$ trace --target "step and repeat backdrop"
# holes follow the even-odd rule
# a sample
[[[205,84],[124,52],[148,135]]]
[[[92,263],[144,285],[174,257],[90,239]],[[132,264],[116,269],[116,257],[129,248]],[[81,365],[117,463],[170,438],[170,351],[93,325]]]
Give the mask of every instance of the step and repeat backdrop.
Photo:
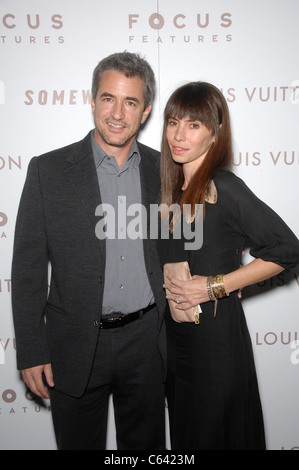
[[[140,141],[156,149],[160,147],[163,111],[166,101],[173,90],[186,82],[196,80],[209,81],[223,90],[231,112],[234,143],[234,172],[244,180],[256,194],[281,215],[294,232],[299,235],[298,205],[299,145],[299,68],[298,61],[299,39],[298,26],[299,0],[161,0],[116,0],[111,3],[101,0],[0,0],[0,305],[0,449],[56,449],[49,401],[35,401],[26,390],[16,369],[14,333],[11,310],[11,264],[16,214],[28,164],[32,157],[82,139],[93,126],[91,107],[91,77],[94,68],[101,59],[112,53],[126,50],[143,54],[153,67],[157,78],[158,90],[151,118],[139,137]],[[299,386],[299,325],[298,314],[299,268],[244,290],[243,301],[252,339],[264,411],[268,448],[272,450],[299,450],[298,422],[299,418],[298,392]],[[107,449],[116,449],[113,411],[111,405]],[[251,260],[246,252],[245,261]]]

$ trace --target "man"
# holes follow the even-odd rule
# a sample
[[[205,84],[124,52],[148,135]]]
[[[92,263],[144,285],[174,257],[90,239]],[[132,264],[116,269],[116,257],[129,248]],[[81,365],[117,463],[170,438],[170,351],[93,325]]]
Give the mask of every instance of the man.
[[[118,239],[97,237],[95,228],[99,220],[97,208],[109,203],[115,210],[118,221],[118,204],[142,204],[149,211],[150,204],[156,203],[160,187],[159,174],[159,153],[137,142],[138,131],[151,112],[155,86],[154,75],[146,61],[137,55],[129,53],[111,55],[98,64],[94,72],[92,90],[92,110],[96,127],[83,140],[69,146],[32,159],[30,163],[17,217],[12,275],[12,298],[17,347],[18,366],[28,387],[39,397],[48,398],[49,388],[55,432],[59,449],[105,449],[109,395],[113,394],[118,449],[165,449],[164,424],[165,419],[163,375],[165,346],[163,320],[165,301],[162,287],[163,281],[155,246],[155,241],[145,237],[134,240],[125,235],[126,227],[118,226]],[[48,291],[48,263],[51,267],[51,283]]]

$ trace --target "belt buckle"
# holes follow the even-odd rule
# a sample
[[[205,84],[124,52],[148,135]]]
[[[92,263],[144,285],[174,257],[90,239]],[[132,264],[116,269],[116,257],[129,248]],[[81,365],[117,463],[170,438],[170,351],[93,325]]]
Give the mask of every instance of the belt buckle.
[[[121,326],[122,322],[122,318],[121,317],[119,318],[114,318],[110,320],[107,321],[109,322],[107,322],[110,328],[116,328],[120,326]]]
[[[126,316],[123,314],[120,313],[122,312],[112,312],[115,314],[121,314],[121,316],[117,317],[103,318],[101,324],[101,328],[116,328],[122,324],[122,319]]]

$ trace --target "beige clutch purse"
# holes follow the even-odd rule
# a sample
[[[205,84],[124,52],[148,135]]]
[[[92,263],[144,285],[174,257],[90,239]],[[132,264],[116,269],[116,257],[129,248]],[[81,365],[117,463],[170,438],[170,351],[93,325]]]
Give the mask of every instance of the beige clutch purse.
[[[172,300],[168,300],[170,310],[173,320],[180,323],[185,322],[189,322],[197,324],[201,323],[200,322],[199,317],[202,311],[199,305],[193,308],[186,311],[178,310],[176,302]],[[191,280],[192,278],[190,271],[188,262],[186,260],[185,262],[169,263],[164,264],[164,283],[169,282],[169,274],[174,275],[177,279],[185,281]]]

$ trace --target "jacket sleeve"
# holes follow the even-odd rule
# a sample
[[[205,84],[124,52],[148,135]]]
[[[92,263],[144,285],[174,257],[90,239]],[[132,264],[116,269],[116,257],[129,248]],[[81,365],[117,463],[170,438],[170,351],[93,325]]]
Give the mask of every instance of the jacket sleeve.
[[[215,179],[218,195],[218,201],[227,217],[240,233],[242,233],[247,242],[246,245],[250,247],[250,253],[253,257],[258,258],[275,263],[287,269],[293,269],[299,262],[299,242],[296,236],[281,218],[268,206],[255,195],[240,178],[229,172],[221,172],[216,175]]]
[[[16,339],[17,355],[17,365],[19,370],[51,362],[47,344],[44,311],[48,290],[48,268],[47,241],[44,220],[42,197],[38,165],[38,158],[34,157],[30,162],[26,179],[20,202],[15,231],[14,249],[12,267],[12,305]]]

